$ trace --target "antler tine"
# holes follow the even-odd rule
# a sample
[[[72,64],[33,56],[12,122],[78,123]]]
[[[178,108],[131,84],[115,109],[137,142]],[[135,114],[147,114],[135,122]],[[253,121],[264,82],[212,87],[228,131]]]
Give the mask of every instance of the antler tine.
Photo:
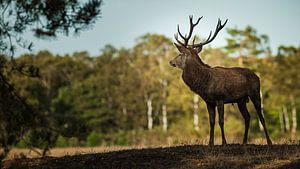
[[[210,31],[210,33],[207,39],[205,40],[208,41],[209,40],[212,34],[212,31]]]
[[[193,41],[193,45],[194,45],[196,38],[196,36],[194,36],[192,43]]]
[[[193,32],[194,27],[196,26],[203,17],[204,16],[199,17],[196,23],[193,23],[193,16],[191,15],[189,16],[190,24],[190,30],[188,36],[185,38],[186,42],[185,44],[188,45],[188,41],[191,37]]]
[[[207,44],[213,41],[217,35],[220,30],[223,29],[223,28],[226,24],[228,20],[227,18],[225,22],[223,23],[225,24],[222,24],[220,18],[218,18],[218,22],[214,33],[212,37],[211,38],[212,31],[210,31],[210,33],[207,39],[206,40],[206,41],[200,43],[192,46],[195,47],[199,47]]]
[[[180,45],[184,46],[184,42],[183,44],[180,40],[179,42],[178,35],[178,33],[175,33],[174,36],[176,40]]]
[[[226,24],[228,20],[227,18],[223,25],[221,25],[222,27],[223,28]]]
[[[191,15],[189,16],[190,24],[190,30],[188,34],[187,36],[187,33],[184,37],[180,31],[179,24],[177,26],[177,30],[178,32],[177,36],[175,36],[175,38],[177,41],[179,43],[184,46],[188,46],[188,42],[190,39],[192,35],[194,27],[196,26],[203,17],[204,16],[199,17],[196,23],[193,23],[193,16]],[[184,43],[182,43],[182,42],[178,40],[178,35],[179,33],[179,35],[184,41]]]
[[[182,35],[180,31],[179,24],[177,24],[177,30],[181,38],[185,40],[185,36]]]
[[[200,16],[195,24],[192,25],[195,26],[196,26],[203,17],[202,15],[201,18]]]

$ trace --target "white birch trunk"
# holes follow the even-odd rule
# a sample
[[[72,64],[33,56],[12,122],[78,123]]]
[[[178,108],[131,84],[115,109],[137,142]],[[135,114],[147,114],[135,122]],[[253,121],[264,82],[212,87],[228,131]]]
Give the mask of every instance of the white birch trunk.
[[[123,107],[122,110],[123,115],[126,116],[127,116],[127,111],[126,107]]]
[[[283,134],[285,131],[284,118],[283,112],[281,111],[280,110],[279,115],[280,129],[281,133]]]
[[[297,111],[294,97],[291,98],[292,106],[292,130],[291,130],[293,135],[295,135],[295,134],[297,130]]]
[[[260,90],[261,104],[261,112],[263,116],[264,114],[264,107],[263,100],[262,89]],[[261,123],[259,119],[259,127],[260,131],[264,131],[263,125]],[[260,77],[260,76],[259,75],[259,77]]]
[[[147,99],[147,110],[148,124],[148,129],[151,130],[152,130],[153,126],[152,109],[153,111],[152,104],[152,99],[148,98],[150,99]]]
[[[295,106],[293,106],[292,109],[292,133],[295,134],[297,130],[297,111]]]
[[[166,132],[168,127],[167,114],[167,107],[164,103],[162,106],[162,113],[163,117],[162,122],[163,120],[163,131]]]
[[[199,131],[199,113],[198,115],[199,107],[199,98],[195,93],[194,96],[193,101],[194,117],[194,127],[196,131]]]
[[[285,127],[286,131],[289,131],[290,130],[290,126],[289,119],[287,111],[287,108],[284,104],[283,109],[283,113],[284,117]]]

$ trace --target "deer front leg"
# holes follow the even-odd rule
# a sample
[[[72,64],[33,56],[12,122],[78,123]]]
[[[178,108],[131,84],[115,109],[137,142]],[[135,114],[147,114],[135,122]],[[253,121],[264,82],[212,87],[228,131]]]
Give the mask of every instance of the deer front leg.
[[[219,117],[219,125],[221,130],[222,138],[222,145],[226,145],[227,144],[224,131],[224,103],[223,101],[219,101],[217,102],[217,106]]]
[[[207,104],[208,114],[209,112],[210,126],[210,136],[209,145],[214,145],[214,134],[215,118],[215,109],[216,105],[212,103],[205,103]]]

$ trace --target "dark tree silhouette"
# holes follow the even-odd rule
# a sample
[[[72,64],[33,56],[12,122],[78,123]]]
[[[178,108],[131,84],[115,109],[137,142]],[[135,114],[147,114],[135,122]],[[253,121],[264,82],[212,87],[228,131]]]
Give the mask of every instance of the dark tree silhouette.
[[[23,38],[23,33],[32,31],[37,38],[50,38],[55,37],[60,34],[67,35],[71,33],[76,34],[89,28],[99,18],[101,13],[100,8],[102,4],[102,0],[90,0],[84,3],[76,0],[0,0],[0,147],[4,149],[4,156],[8,153],[10,146],[15,145],[24,135],[27,131],[31,131],[31,135],[33,140],[42,145],[34,145],[43,148],[47,150],[56,139],[56,135],[52,133],[56,130],[48,127],[49,122],[39,110],[30,106],[19,96],[10,80],[12,73],[18,72],[33,77],[39,77],[39,70],[29,63],[19,64],[14,61],[14,53],[17,47],[32,49],[33,43]],[[10,55],[10,59],[6,58]]]
[[[77,33],[88,28],[99,18],[101,13],[100,8],[103,0],[90,0],[85,3],[76,0],[8,0],[0,0],[0,53],[4,52],[13,56],[16,47],[19,46],[30,50],[33,45],[31,42],[23,38],[23,33],[29,31],[33,31],[34,35],[39,38],[44,38],[55,37],[59,34],[69,35],[70,32]]]

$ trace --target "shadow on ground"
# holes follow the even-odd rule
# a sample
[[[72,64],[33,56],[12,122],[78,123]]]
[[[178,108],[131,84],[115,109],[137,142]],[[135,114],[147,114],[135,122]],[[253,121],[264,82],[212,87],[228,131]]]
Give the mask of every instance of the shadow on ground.
[[[78,155],[59,157],[46,157],[29,159],[27,158],[8,160],[3,162],[2,168],[8,169],[17,168],[32,168],[36,169],[41,168],[45,169],[56,168],[87,168],[91,169],[95,168],[120,168],[124,169],[141,168],[161,168],[165,169],[176,168],[220,168],[224,169],[229,168],[278,168],[282,169],[287,168],[300,168],[300,145],[275,145],[271,146],[263,145],[249,145],[245,146],[241,145],[215,146],[197,145],[189,145],[184,146],[161,148],[135,149],[103,153]]]

